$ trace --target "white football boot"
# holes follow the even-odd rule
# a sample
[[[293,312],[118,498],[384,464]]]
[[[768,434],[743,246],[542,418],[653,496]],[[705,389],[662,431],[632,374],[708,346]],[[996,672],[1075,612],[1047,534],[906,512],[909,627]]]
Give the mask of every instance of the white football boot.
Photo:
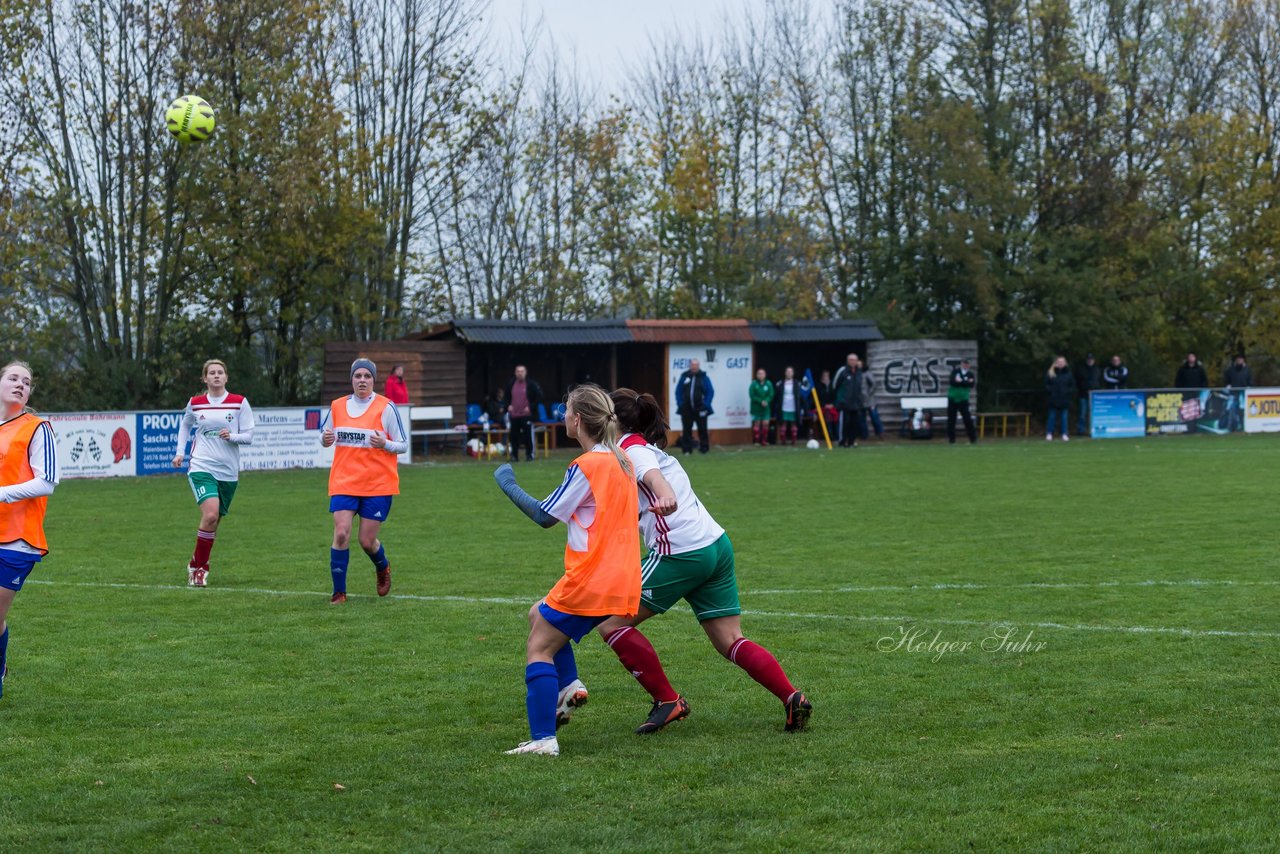
[[[505,755],[526,754],[536,754],[558,756],[560,751],[556,736],[550,736],[540,739],[522,742],[515,748],[505,751]]]

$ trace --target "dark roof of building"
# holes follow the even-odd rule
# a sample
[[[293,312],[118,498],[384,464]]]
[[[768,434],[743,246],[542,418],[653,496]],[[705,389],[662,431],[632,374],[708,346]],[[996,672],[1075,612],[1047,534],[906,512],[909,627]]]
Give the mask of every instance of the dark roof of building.
[[[865,341],[882,340],[883,336],[874,322],[869,320],[846,319],[842,320],[828,320],[798,321],[782,324],[764,321],[757,321],[750,324],[751,340],[764,343],[822,342],[841,341]]]
[[[466,343],[546,346],[645,343],[717,343],[740,342],[785,343],[859,341],[880,340],[884,338],[872,320],[832,320],[800,321],[782,324],[763,321],[749,322],[743,319],[674,320],[649,320],[531,321],[458,318],[452,321],[433,325],[410,338],[426,340],[455,335]]]

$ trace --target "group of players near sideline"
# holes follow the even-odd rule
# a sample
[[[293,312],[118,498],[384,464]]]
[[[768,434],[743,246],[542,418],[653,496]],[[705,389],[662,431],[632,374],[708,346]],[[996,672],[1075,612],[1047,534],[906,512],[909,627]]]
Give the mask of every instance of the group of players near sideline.
[[[568,529],[564,576],[530,611],[525,676],[530,739],[506,753],[559,755],[556,732],[589,697],[578,675],[572,645],[595,629],[652,698],[651,713],[635,732],[647,735],[689,715],[689,703],[672,688],[654,648],[637,626],[685,598],[715,649],[782,701],[787,731],[803,730],[813,709],[807,697],[792,685],[773,654],[742,636],[733,551],[728,536],[698,500],[680,463],[665,452],[667,425],[654,396],[620,388],[610,394],[590,383],[575,387],[566,399],[565,430],[583,451],[567,469],[563,482],[541,503],[522,490],[509,463],[493,473],[501,489],[522,512],[545,529],[563,521]],[[378,534],[399,491],[397,460],[409,441],[394,405],[373,390],[376,364],[362,357],[351,364],[352,395],[334,400],[321,426],[321,443],[335,450],[328,484],[334,532],[331,550],[332,604],[345,604],[349,541],[355,518],[359,516],[358,543],[374,564],[377,595],[388,595],[392,573]],[[18,589],[47,549],[43,531],[44,506],[58,481],[55,438],[49,424],[27,408],[33,386],[30,366],[14,361],[0,372],[0,690],[2,695],[9,627],[3,621]],[[239,476],[239,446],[252,443],[254,421],[248,401],[227,391],[227,365],[213,358],[202,367],[206,393],[190,399],[184,412],[173,465],[183,466],[189,433],[194,429],[188,477],[201,514],[194,553],[187,566],[189,586],[206,587],[210,555],[220,519],[229,511]],[[649,553],[641,562],[641,534]]]

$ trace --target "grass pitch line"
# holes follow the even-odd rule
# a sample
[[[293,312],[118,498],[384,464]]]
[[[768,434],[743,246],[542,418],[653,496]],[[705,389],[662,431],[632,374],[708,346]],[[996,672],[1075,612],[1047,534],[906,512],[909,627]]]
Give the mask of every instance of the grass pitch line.
[[[1188,637],[1219,637],[1280,639],[1280,632],[1198,629],[1173,627],[1121,626],[1004,620],[920,619],[908,616],[783,612],[743,609],[743,616],[785,619],[839,620],[870,623],[907,623],[978,627],[1013,625],[1020,627],[1088,632],[1104,632],[1138,634],[1165,634]],[[427,602],[452,602],[470,604],[530,605],[538,597],[478,597],[438,595],[389,594],[386,599]],[[192,589],[185,585],[154,585],[113,582],[69,582],[32,579],[29,584],[55,586],[158,591],[183,591]],[[330,594],[322,591],[304,591],[238,587],[211,587],[201,591],[225,594],[238,593],[283,597],[317,597],[327,599]],[[353,594],[357,598],[376,598],[368,595]],[[676,610],[687,610],[686,606],[680,605]]]
[[[1160,580],[1096,582],[1031,582],[1019,584],[943,583],[924,585],[843,586],[828,589],[808,588],[743,590],[744,595],[783,595],[792,594],[825,595],[837,593],[905,592],[961,590],[1070,589],[1081,589],[1183,587],[1231,587],[1280,586],[1280,580],[1235,581],[1231,580],[1188,580]]]

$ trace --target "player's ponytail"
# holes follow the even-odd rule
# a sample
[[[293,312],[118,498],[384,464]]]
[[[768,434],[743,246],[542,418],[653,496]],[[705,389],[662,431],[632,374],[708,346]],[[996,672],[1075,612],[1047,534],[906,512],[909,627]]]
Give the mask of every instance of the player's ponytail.
[[[618,422],[621,430],[642,435],[648,443],[660,448],[665,448],[668,443],[668,425],[659,404],[652,394],[646,393],[642,394],[628,388],[620,388],[610,395],[618,418]]]
[[[614,454],[623,470],[630,476],[635,476],[629,459],[619,445],[619,422],[611,399],[598,385],[587,383],[575,387],[568,395],[566,403],[581,420],[581,425],[591,438],[602,444]]]

